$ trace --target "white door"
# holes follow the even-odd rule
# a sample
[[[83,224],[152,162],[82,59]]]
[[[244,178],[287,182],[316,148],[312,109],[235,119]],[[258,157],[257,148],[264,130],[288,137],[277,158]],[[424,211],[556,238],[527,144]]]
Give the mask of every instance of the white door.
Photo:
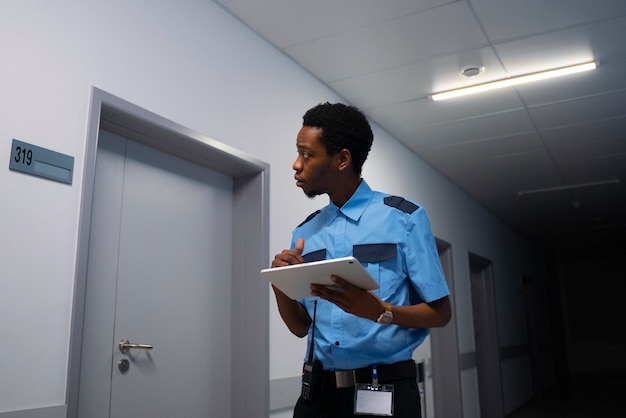
[[[230,311],[231,307],[233,178],[102,130],[99,136],[89,250],[88,280],[83,341],[79,403],[79,417],[231,417],[231,326]],[[132,348],[123,353],[118,344],[124,339],[131,343],[152,346],[152,349]]]

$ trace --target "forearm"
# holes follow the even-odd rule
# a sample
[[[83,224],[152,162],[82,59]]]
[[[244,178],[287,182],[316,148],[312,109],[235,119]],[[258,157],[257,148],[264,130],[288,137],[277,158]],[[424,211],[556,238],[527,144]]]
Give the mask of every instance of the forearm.
[[[305,308],[297,301],[290,298],[278,289],[272,285],[275,295],[280,315],[290,331],[295,335],[299,337],[303,337],[307,335],[311,323],[311,319]]]
[[[445,326],[449,321],[451,317],[451,309],[448,296],[430,303],[424,303],[408,306],[392,306],[393,317],[392,324],[410,328],[432,328]]]

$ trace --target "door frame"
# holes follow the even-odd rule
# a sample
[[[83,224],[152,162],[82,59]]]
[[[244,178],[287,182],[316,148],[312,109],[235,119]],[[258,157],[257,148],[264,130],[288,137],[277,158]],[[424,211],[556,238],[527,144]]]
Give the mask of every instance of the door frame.
[[[524,300],[525,316],[527,333],[527,337],[531,369],[531,373],[532,393],[534,398],[540,396],[542,388],[540,364],[540,347],[538,342],[537,325],[540,321],[535,319],[535,301],[533,285],[533,281],[528,275],[522,275],[522,291]]]
[[[431,349],[433,384],[434,417],[448,417],[463,418],[462,406],[459,357],[454,281],[452,262],[451,245],[443,240],[436,238],[437,249],[444,274],[450,293],[449,297],[452,308],[452,316],[448,324],[444,327],[431,329]]]
[[[495,290],[493,278],[493,267],[491,261],[475,254],[469,253],[470,284],[472,304],[472,315],[475,334],[479,334],[482,342],[479,347],[476,343],[475,351],[476,357],[479,393],[480,416],[486,418],[500,418],[504,416],[503,388],[502,387],[500,350],[497,323],[497,315],[495,303]]]
[[[233,416],[268,417],[269,410],[269,283],[259,278],[259,271],[266,267],[269,250],[269,165],[227,145],[193,131],[95,87],[92,87],[84,162],[82,195],[79,222],[73,303],[71,322],[66,398],[68,418],[77,418],[78,409],[84,316],[86,300],[88,256],[96,158],[98,147],[98,133],[101,128],[229,176],[233,178],[233,254],[237,254],[237,260],[232,260],[232,300],[231,306],[233,359],[239,359],[231,365],[232,395],[246,393],[246,396],[231,396],[231,409]]]

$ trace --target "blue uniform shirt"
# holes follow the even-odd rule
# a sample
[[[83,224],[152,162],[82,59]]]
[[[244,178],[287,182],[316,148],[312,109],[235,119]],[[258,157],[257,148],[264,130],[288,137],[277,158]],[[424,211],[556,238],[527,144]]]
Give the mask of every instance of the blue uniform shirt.
[[[312,215],[293,231],[291,249],[295,248],[296,241],[302,237],[305,241],[303,256],[307,262],[350,256],[355,256],[378,282],[381,288],[374,291],[382,300],[394,305],[411,305],[422,302],[430,302],[447,296],[449,292],[442,270],[434,238],[424,209],[409,201],[373,191],[363,179],[350,200],[340,209],[330,201],[328,205]],[[315,336],[314,357],[322,362],[325,370],[348,370],[376,364],[387,364],[410,359],[414,350],[428,334],[428,329],[413,329],[391,325],[381,325],[369,320],[347,313],[330,302],[311,297],[299,300],[313,319],[313,300],[318,299]],[[312,333],[309,329],[309,347]]]

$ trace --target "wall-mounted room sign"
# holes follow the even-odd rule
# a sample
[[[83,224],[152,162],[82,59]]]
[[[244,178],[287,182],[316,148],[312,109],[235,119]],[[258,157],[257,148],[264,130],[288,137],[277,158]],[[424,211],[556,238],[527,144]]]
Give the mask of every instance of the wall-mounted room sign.
[[[30,144],[14,139],[11,146],[11,155],[9,169],[68,184],[72,184],[74,157],[63,154]]]

